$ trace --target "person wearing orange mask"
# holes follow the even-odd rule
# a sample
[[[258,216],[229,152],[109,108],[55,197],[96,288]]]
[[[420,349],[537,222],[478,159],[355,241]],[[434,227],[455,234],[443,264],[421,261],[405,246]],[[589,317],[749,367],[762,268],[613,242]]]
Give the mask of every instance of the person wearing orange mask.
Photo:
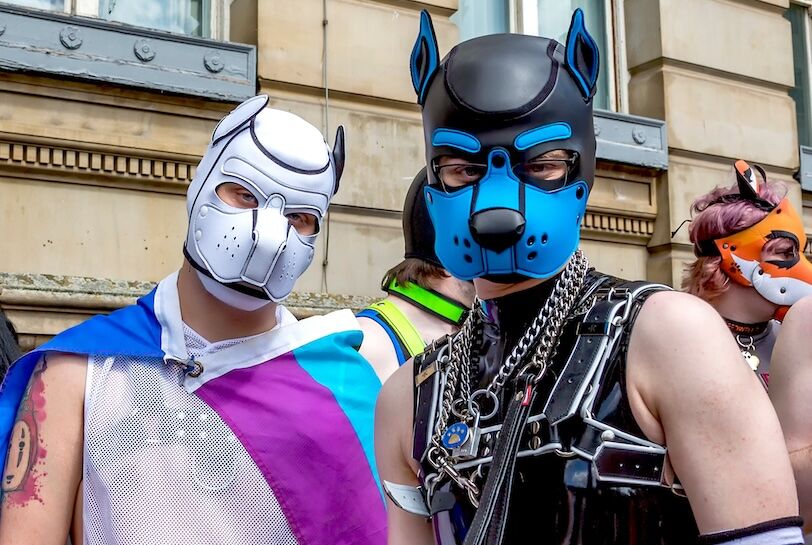
[[[695,215],[691,222],[690,236],[697,259],[687,267],[682,288],[710,303],[725,320],[742,353],[743,357],[766,387],[769,383],[771,357],[780,327],[776,318],[782,317],[788,308],[806,295],[812,295],[812,264],[801,254],[806,242],[802,220],[778,184],[767,182],[763,169],[740,160],[735,163],[737,183],[731,188],[717,188],[696,200],[691,207]]]

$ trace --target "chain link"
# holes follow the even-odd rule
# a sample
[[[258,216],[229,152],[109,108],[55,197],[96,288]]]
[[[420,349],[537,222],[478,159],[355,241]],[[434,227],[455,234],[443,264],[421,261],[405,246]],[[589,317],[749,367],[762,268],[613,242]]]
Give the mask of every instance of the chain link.
[[[574,255],[555,284],[553,292],[515,347],[486,389],[496,393],[502,390],[507,380],[513,373],[516,367],[525,357],[528,351],[540,337],[537,354],[541,354],[554,344],[566,318],[581,289],[588,266],[588,260],[579,249]],[[544,327],[542,332],[542,323]]]
[[[471,394],[470,387],[477,370],[473,368],[476,360],[471,353],[474,339],[474,331],[478,324],[478,312],[470,312],[458,335],[449,339],[438,359],[443,368],[444,388],[441,405],[426,459],[437,469],[440,477],[444,474],[466,491],[474,506],[478,503],[479,490],[473,479],[463,475],[453,467],[450,453],[442,443],[442,437],[447,427],[449,416],[453,413],[464,422],[470,422],[480,410],[474,398],[480,393],[497,401],[497,395],[533,346],[539,341],[531,361],[525,367],[536,367],[536,382],[541,378],[554,354],[558,343],[560,332],[583,285],[588,266],[587,259],[579,249],[573,256],[556,282],[553,291],[538,314],[488,386]],[[456,408],[455,403],[464,400],[467,405],[461,409]],[[484,420],[496,413],[495,407]]]

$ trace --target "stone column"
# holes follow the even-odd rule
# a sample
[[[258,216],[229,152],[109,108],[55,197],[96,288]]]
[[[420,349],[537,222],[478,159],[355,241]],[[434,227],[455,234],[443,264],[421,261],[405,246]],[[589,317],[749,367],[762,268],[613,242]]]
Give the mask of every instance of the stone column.
[[[790,3],[786,0],[625,0],[627,58],[631,76],[629,91],[631,113],[663,119],[667,122],[669,151],[668,174],[661,178],[657,192],[659,211],[649,249],[648,278],[679,286],[684,264],[693,257],[686,227],[672,239],[670,234],[688,215],[692,199],[718,185],[730,185],[734,180],[731,165],[737,157],[763,165],[771,178],[785,182],[796,206],[801,207],[800,187],[791,177],[798,164],[798,148],[794,101],[787,95],[794,81],[790,22],[782,16]]]

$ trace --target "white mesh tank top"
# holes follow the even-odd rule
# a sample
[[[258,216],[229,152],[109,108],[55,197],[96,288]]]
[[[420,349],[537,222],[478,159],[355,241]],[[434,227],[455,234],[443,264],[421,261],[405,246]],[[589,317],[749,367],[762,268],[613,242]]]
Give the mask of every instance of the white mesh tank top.
[[[91,357],[89,361],[85,397],[85,438],[83,468],[84,505],[83,516],[85,545],[215,545],[297,545],[297,541],[269,485],[245,449],[218,415],[205,402],[182,388],[183,374],[179,367],[166,365],[160,360]],[[196,356],[233,346],[233,341],[210,344],[188,328],[183,328],[189,355]]]

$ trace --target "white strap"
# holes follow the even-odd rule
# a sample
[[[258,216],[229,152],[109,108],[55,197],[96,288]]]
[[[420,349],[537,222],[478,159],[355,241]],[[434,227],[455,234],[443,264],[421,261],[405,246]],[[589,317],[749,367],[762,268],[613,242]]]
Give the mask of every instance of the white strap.
[[[429,517],[430,514],[423,495],[420,488],[414,486],[398,484],[383,480],[384,489],[388,496],[396,506],[407,512],[420,516]]]

